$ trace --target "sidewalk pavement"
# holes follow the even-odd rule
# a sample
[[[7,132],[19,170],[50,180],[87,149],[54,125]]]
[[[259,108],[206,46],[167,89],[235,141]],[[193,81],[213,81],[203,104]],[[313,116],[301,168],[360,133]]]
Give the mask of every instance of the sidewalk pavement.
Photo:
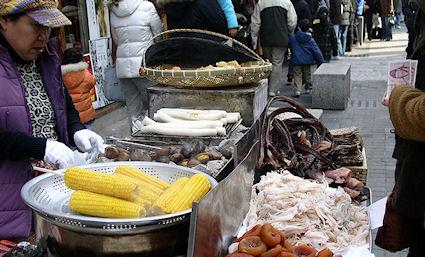
[[[347,109],[343,111],[331,111],[325,110],[322,117],[322,122],[330,129],[355,126],[359,128],[365,143],[368,167],[368,173],[367,186],[371,188],[374,202],[388,195],[394,186],[394,178],[395,160],[391,156],[394,145],[394,135],[391,131],[392,127],[387,108],[381,105],[380,100],[386,88],[387,66],[388,61],[406,59],[404,50],[407,43],[407,35],[405,31],[395,30],[394,40],[389,42],[376,40],[364,42],[361,47],[356,47],[346,56],[334,62],[349,63],[352,67],[352,92]],[[124,137],[129,136],[129,127],[124,106],[96,120],[94,126],[94,130],[103,136],[109,136]],[[374,246],[373,251],[377,257],[403,257],[407,255],[406,251],[399,253],[393,254]],[[287,68],[285,68],[282,75],[284,83],[281,88],[281,95],[292,96],[292,87],[285,84]],[[311,107],[311,95],[303,95],[297,100],[307,107]]]

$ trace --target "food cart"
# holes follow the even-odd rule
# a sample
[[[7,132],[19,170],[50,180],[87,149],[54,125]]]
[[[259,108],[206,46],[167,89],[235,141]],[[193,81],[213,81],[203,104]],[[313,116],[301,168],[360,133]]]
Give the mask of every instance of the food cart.
[[[215,256],[219,257],[227,255],[229,247],[238,234],[249,211],[252,194],[252,185],[260,181],[260,176],[268,172],[290,167],[281,164],[287,160],[280,158],[280,164],[265,170],[262,164],[269,164],[275,152],[270,152],[273,143],[269,139],[280,137],[282,141],[290,139],[292,134],[280,135],[276,134],[276,129],[286,121],[296,127],[294,117],[278,119],[272,124],[274,118],[286,112],[301,116],[303,121],[323,141],[329,140],[323,155],[313,155],[313,159],[321,161],[330,156],[332,147],[332,137],[324,126],[296,103],[291,102],[293,107],[278,108],[273,114],[267,115],[270,104],[266,107],[266,99],[262,106],[253,104],[268,97],[260,94],[257,98],[253,96],[251,110],[225,129],[225,136],[198,136],[166,135],[140,131],[135,133],[132,139],[109,138],[109,142],[127,151],[130,160],[130,151],[142,150],[148,153],[168,149],[167,158],[178,149],[179,153],[184,144],[196,140],[210,147],[218,146],[225,140],[234,142],[230,158],[226,158],[226,164],[217,172],[208,177],[214,188],[199,202],[194,202],[191,210],[171,214],[134,219],[105,219],[76,215],[68,208],[69,189],[64,186],[61,176],[43,175],[32,180],[23,188],[22,195],[27,204],[35,210],[37,239],[46,241],[50,256],[201,256]],[[191,86],[192,97],[197,90],[202,91],[206,88],[233,88],[238,85],[242,88],[248,83],[255,84],[259,87],[265,83],[260,81],[271,72],[271,64],[264,61],[257,55],[236,41],[225,36],[194,30],[178,30],[162,34],[154,40],[158,47],[147,51],[141,74],[162,84],[183,87]],[[194,33],[204,33],[208,37],[199,39],[203,42],[215,37],[227,40],[232,44],[226,51],[236,47],[238,56],[243,55],[248,66],[227,65],[232,59],[227,60],[225,55],[215,57],[217,62],[223,61],[227,64],[222,67],[211,67],[201,62],[216,63],[201,58],[198,62],[188,62],[188,56],[178,62],[169,59],[167,63],[157,56],[170,55],[175,58],[182,58],[172,54],[175,46],[169,42],[190,42]],[[144,162],[136,161],[126,163],[170,182],[181,176],[188,176],[199,171],[179,165],[159,163],[157,157],[148,156],[153,162]],[[100,172],[111,173],[115,166],[122,163],[109,161],[85,166]],[[239,111],[217,105],[205,104],[215,108],[201,108],[194,104],[203,98],[184,108],[224,110],[230,112]],[[371,197],[370,191],[366,188],[358,194],[370,203]],[[310,140],[310,148],[314,142],[311,133],[304,136],[304,140]],[[297,145],[307,152],[305,141],[297,141]],[[249,123],[241,124],[247,114],[252,116]],[[365,169],[361,169],[361,180],[365,180]],[[152,119],[158,109],[149,112]],[[214,43],[208,42],[214,48],[222,47]],[[204,91],[198,97],[204,97],[208,92]],[[183,106],[163,106],[171,109]],[[239,107],[241,111],[248,105]],[[181,37],[173,34],[183,33]],[[354,172],[353,177],[360,173]],[[252,106],[257,106],[254,112]],[[181,160],[174,163],[181,164]],[[330,169],[332,164],[328,163]]]

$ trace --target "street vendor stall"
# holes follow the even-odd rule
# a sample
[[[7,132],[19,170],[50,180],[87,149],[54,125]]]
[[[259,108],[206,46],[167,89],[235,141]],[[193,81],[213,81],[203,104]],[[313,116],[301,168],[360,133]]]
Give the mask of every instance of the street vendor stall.
[[[336,256],[365,245],[366,252],[371,239],[368,214],[363,206],[371,203],[371,191],[365,187],[367,171],[362,140],[358,131],[354,128],[330,131],[300,104],[286,97],[275,97],[267,104],[267,95],[259,94],[237,106],[232,105],[232,97],[249,92],[243,87],[260,88],[265,87],[264,79],[271,70],[271,65],[238,42],[225,36],[193,30],[179,30],[160,34],[148,50],[140,72],[156,82],[171,96],[176,90],[168,90],[164,85],[180,87],[178,93],[190,92],[191,101],[169,101],[160,108],[150,108],[149,116],[143,120],[144,127],[127,139],[109,137],[105,155],[90,159],[95,163],[39,176],[26,184],[22,190],[22,198],[35,211],[37,240],[46,243],[51,256],[157,256],[166,257],[185,256],[244,257],[267,256]],[[210,96],[221,90],[234,92],[221,102]],[[152,96],[150,105],[154,106],[158,99]],[[273,243],[261,234],[272,235]],[[122,182],[118,189],[110,186]],[[194,34],[203,35],[193,41]],[[71,176],[75,172],[83,174]],[[253,245],[261,247],[253,250]]]

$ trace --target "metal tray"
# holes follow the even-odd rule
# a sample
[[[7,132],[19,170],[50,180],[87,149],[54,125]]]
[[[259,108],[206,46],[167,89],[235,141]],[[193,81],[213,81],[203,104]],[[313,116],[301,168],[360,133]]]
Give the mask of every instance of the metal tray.
[[[97,234],[130,234],[150,231],[177,224],[186,221],[190,215],[191,209],[172,214],[153,216],[131,219],[118,219],[93,217],[81,215],[70,210],[69,205],[69,200],[72,190],[65,186],[63,176],[59,176],[50,174],[45,174],[28,181],[21,190],[21,194],[23,201],[42,217],[56,225],[67,228],[72,230]],[[182,177],[189,177],[197,173],[201,173],[207,176],[213,188],[217,185],[217,181],[213,178],[201,172],[192,169],[179,166],[160,163],[144,162],[113,162],[109,163],[105,163],[85,165],[79,167],[87,168],[104,173],[113,173],[116,167],[122,165],[129,165],[142,171],[171,183]],[[63,172],[65,170],[58,170]]]
[[[157,141],[168,142],[179,143],[182,141],[194,140],[198,140],[207,141],[204,143],[208,143],[213,141],[218,143],[225,139],[229,138],[229,135],[242,123],[242,119],[241,119],[235,123],[233,123],[225,125],[226,135],[227,136],[210,136],[206,137],[178,136],[173,136],[163,135],[151,133],[143,133],[139,131],[136,132],[132,134],[133,137],[143,139],[150,141]]]

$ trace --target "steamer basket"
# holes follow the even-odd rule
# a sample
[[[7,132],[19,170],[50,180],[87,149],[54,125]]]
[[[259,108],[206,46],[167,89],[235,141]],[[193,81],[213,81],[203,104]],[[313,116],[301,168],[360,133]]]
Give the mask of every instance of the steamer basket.
[[[172,34],[194,33],[206,36],[210,36],[231,42],[235,48],[237,47],[250,56],[254,60],[244,63],[239,63],[243,66],[239,68],[232,67],[218,68],[207,70],[202,70],[194,68],[183,67],[179,70],[166,69],[166,65],[160,65],[148,66],[146,62],[146,50],[142,62],[142,66],[139,71],[140,75],[145,77],[161,85],[166,85],[181,88],[223,88],[245,84],[255,83],[263,79],[268,77],[272,70],[272,65],[269,61],[264,61],[259,55],[238,41],[230,37],[217,33],[208,31],[193,29],[175,29],[162,32],[153,38],[150,42],[154,42],[161,38],[167,39]]]
[[[190,215],[191,209],[176,213],[165,215],[154,216],[132,219],[123,219],[101,218],[86,216],[81,215],[70,210],[69,205],[69,200],[72,190],[65,186],[63,176],[45,174],[31,180],[24,185],[21,191],[21,195],[24,202],[46,221],[60,227],[77,232],[104,235],[131,235],[153,231],[176,225],[186,221]],[[107,163],[85,165],[80,167],[90,169],[104,173],[113,173],[116,167],[122,165],[129,165],[142,171],[171,183],[182,177],[188,177],[201,172],[191,169],[175,165],[147,162],[113,162]],[[212,187],[217,186],[217,180],[205,174],[211,183]]]

